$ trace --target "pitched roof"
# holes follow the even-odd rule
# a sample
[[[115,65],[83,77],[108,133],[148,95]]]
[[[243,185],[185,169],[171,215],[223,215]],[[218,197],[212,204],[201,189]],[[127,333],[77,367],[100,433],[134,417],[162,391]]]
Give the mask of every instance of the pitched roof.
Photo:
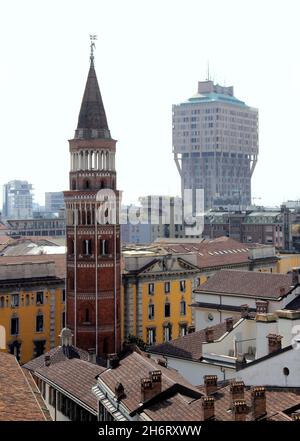
[[[102,382],[114,393],[116,384],[122,383],[124,390],[124,397],[120,399],[121,404],[126,407],[131,415],[139,413],[154,421],[202,421],[202,402],[201,398],[205,393],[204,387],[195,387],[188,382],[177,372],[159,365],[153,360],[147,358],[142,354],[133,352],[122,359],[117,367],[105,370],[98,377],[100,387]],[[276,420],[291,420],[291,412],[300,407],[300,391],[286,388],[267,388],[266,392],[267,406],[267,414],[262,418]],[[233,421],[230,400],[230,387],[228,382],[209,395],[215,397],[215,414],[216,420]],[[141,403],[141,379],[149,376],[149,371],[158,369],[162,372],[162,389],[152,398],[145,402]],[[245,387],[244,397],[248,408],[246,420],[253,420],[251,404],[251,387]]]
[[[79,115],[78,120],[77,130],[80,129],[87,131],[87,135],[90,136],[89,130],[98,130],[102,134],[101,138],[110,138],[110,134],[108,126],[107,121],[106,115],[101,95],[93,62],[91,62],[86,84]]]
[[[250,271],[228,270],[221,270],[216,273],[208,279],[208,280],[195,290],[196,293],[208,292],[213,293],[221,293],[224,295],[233,295],[247,297],[253,297],[263,299],[277,299],[289,293],[294,287],[292,277],[290,274],[279,274],[259,272]]]
[[[197,361],[201,360],[202,355],[202,343],[206,342],[206,334],[205,329],[203,329],[170,341],[149,347],[148,352],[156,354],[161,354],[167,356],[171,356]],[[216,340],[223,336],[226,332],[226,324],[227,323],[223,322],[219,324],[209,328],[214,330],[214,340]],[[237,323],[236,319],[233,323]]]
[[[0,352],[0,421],[45,421],[45,416],[36,398],[32,389],[15,357],[9,354]]]
[[[66,254],[52,254],[50,255],[42,254],[40,255],[31,255],[9,256],[0,256],[0,265],[20,264],[31,263],[37,263],[54,262],[55,266],[55,275],[57,278],[64,279],[66,275]]]
[[[290,412],[289,409],[295,406],[300,408],[300,390],[294,390],[286,388],[266,388],[266,407],[267,413],[264,418],[268,420],[291,420]],[[215,411],[216,419],[222,421],[230,421],[233,419],[232,412],[228,410],[231,408],[230,401],[230,385],[219,388],[216,392],[209,394],[215,398]],[[251,409],[251,387],[245,387],[244,394],[244,398],[248,407],[248,413],[245,419],[249,421],[253,420]],[[280,413],[280,416],[277,414]]]
[[[249,251],[254,248],[263,248],[265,245],[257,244],[246,244],[224,236],[216,239],[208,240],[200,240],[193,242],[176,241],[173,242],[160,239],[158,243],[168,252],[173,253],[185,253],[189,252],[197,254],[197,266],[201,268],[226,266],[231,265],[244,265],[249,264],[251,256]],[[276,256],[271,259],[277,260]]]
[[[57,346],[46,353],[36,358],[35,358],[23,365],[23,367],[31,371],[35,371],[45,365],[45,357],[46,355],[50,356],[50,361],[51,365],[64,361],[72,359],[79,359],[87,361],[89,356],[88,352],[82,349],[72,346],[66,348],[62,346]]]
[[[177,384],[179,384],[189,389],[200,397],[199,391],[180,375],[177,371],[159,366],[159,368],[155,361],[143,355],[136,352],[132,352],[120,360],[119,364],[116,368],[107,370],[99,375],[99,379],[102,381],[113,391],[115,390],[115,385],[120,382],[124,386],[125,396],[122,400],[122,402],[128,409],[130,413],[139,407],[141,400],[141,379],[149,376],[149,371],[160,369],[162,373],[162,392]]]
[[[74,358],[70,359],[66,358],[67,359],[53,363],[52,362],[49,367],[44,365],[34,370],[35,375],[40,376],[62,389],[87,406],[97,414],[98,404],[96,397],[92,392],[92,388],[96,383],[96,376],[103,372],[106,368],[78,358]]]

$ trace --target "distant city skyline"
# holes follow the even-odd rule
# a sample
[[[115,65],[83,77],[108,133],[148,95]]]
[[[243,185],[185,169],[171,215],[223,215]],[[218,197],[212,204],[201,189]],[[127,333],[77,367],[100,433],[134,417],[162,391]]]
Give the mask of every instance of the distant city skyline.
[[[210,75],[218,84],[234,85],[236,97],[259,109],[259,160],[253,176],[252,195],[256,203],[267,205],[278,205],[287,199],[299,199],[300,195],[296,182],[299,155],[298,118],[300,63],[295,56],[300,33],[297,20],[300,8],[297,1],[274,1],[271,6],[266,2],[213,1],[208,3],[191,0],[186,2],[168,1],[99,1],[89,0],[83,3],[66,0],[41,3],[36,0],[3,4],[2,10],[3,24],[0,30],[0,47],[2,55],[2,68],[0,74],[0,115],[3,127],[1,139],[2,155],[0,174],[0,185],[12,180],[27,180],[34,185],[35,202],[43,204],[45,191],[64,191],[69,187],[65,170],[69,168],[68,139],[72,138],[89,61],[89,33],[98,34],[95,55],[95,65],[112,135],[118,142],[116,165],[118,172],[118,188],[123,191],[123,203],[135,203],[139,196],[154,194],[180,195],[180,181],[172,155],[172,105],[183,101],[196,92],[197,82],[206,79],[208,59],[210,67]]]

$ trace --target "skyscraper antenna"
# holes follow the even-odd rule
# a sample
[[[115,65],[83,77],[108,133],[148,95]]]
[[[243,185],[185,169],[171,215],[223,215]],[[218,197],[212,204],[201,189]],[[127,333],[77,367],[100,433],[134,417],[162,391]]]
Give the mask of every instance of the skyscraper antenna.
[[[97,40],[97,35],[91,35],[90,33],[90,60],[92,65],[94,62],[94,50],[96,47],[95,42],[93,41]]]
[[[209,59],[207,62],[207,76],[206,80],[209,81],[210,81],[210,72]]]

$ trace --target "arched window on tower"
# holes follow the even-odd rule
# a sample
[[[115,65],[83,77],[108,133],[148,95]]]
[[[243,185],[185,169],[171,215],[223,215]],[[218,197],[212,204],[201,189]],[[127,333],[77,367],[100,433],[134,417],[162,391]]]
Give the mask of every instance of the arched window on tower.
[[[89,180],[86,180],[85,183],[85,189],[89,189],[90,188],[90,184]]]
[[[89,323],[90,321],[90,313],[89,308],[85,308],[84,321],[85,323]]]
[[[92,253],[92,241],[91,239],[87,239],[83,241],[83,254],[86,255],[91,255]]]
[[[100,253],[103,257],[104,256],[109,254],[109,244],[108,240],[104,239],[103,239],[101,240],[100,241]]]
[[[87,225],[91,225],[91,213],[88,209],[86,216],[87,216]]]
[[[72,187],[71,185],[72,189],[72,190],[76,190],[76,180],[73,179],[72,182]]]

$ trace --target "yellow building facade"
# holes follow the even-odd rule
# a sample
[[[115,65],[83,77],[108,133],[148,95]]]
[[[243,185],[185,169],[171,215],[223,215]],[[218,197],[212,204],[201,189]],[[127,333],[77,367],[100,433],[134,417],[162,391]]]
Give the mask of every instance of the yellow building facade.
[[[296,267],[300,267],[300,254],[280,254],[278,255],[279,259],[276,266],[276,272],[285,274],[291,271],[292,271],[292,269]]]
[[[59,344],[59,335],[61,330],[65,325],[65,281],[55,275],[55,262],[28,262],[9,264],[0,262],[0,325],[5,335],[5,350],[15,355],[21,364],[25,363],[49,350]]]
[[[149,345],[171,340],[190,332],[193,328],[193,310],[190,306],[193,302],[193,290],[199,283],[199,269],[195,264],[196,256],[192,255],[185,256],[177,255],[158,255],[154,257],[126,255],[126,251],[123,255],[125,267],[123,274],[122,302],[123,308],[122,314],[123,320],[122,326],[123,334],[123,339],[131,335],[137,336]]]

